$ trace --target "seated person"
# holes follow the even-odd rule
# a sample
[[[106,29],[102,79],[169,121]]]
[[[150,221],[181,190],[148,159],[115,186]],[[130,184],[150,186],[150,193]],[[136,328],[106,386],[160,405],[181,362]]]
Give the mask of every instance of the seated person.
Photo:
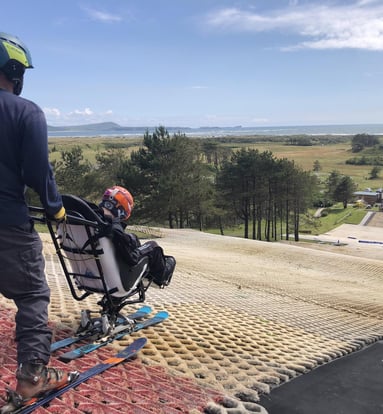
[[[111,222],[112,228],[111,237],[117,253],[131,266],[136,265],[143,256],[149,257],[149,274],[153,277],[153,282],[161,288],[169,285],[175,268],[176,262],[174,257],[164,255],[163,249],[154,241],[149,241],[141,244],[138,238],[135,234],[125,232],[127,221],[131,214],[134,205],[134,201],[130,192],[124,188],[119,186],[113,186],[105,191],[101,202],[99,206],[106,221]]]

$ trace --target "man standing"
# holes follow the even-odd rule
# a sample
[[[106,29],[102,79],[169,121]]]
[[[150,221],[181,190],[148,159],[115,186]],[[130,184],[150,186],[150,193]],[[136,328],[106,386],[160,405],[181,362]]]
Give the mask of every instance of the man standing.
[[[31,221],[24,195],[26,187],[30,187],[39,195],[41,202],[47,213],[57,220],[65,220],[65,213],[48,158],[47,124],[42,110],[35,104],[19,96],[22,90],[25,69],[33,67],[29,50],[17,37],[4,33],[0,33],[0,225],[0,293],[14,301],[17,307],[16,320],[16,332],[18,368],[16,372],[17,383],[16,394],[10,394],[10,404],[18,399],[25,400],[61,386],[71,381],[76,376],[76,372],[66,373],[61,370],[47,367],[50,356],[51,332],[48,326],[48,306],[50,299],[50,292],[44,271],[44,259],[42,253],[42,242]]]

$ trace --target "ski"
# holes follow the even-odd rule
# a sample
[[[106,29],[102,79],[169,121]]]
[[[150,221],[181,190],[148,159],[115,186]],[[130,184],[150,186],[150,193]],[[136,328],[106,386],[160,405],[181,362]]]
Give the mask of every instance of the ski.
[[[117,333],[117,334],[100,339],[100,340],[89,343],[62,354],[58,357],[61,361],[68,362],[83,356],[101,347],[114,341],[122,338],[127,335],[140,330],[148,327],[153,326],[162,322],[169,317],[168,312],[164,311],[160,311],[152,317],[142,322],[137,323],[132,327],[128,327],[127,329]]]
[[[95,329],[84,332],[80,334],[57,341],[51,344],[51,348],[50,349],[51,353],[57,350],[68,346],[76,343],[80,341],[100,334],[100,329]],[[126,316],[126,318],[132,320],[141,319],[147,316],[151,313],[152,309],[148,306],[143,306],[136,311]],[[121,325],[125,322],[123,318],[118,318],[117,326]]]
[[[147,342],[147,338],[138,338],[131,344],[122,351],[87,370],[79,374],[77,378],[70,383],[59,389],[53,391],[44,397],[38,398],[33,398],[29,400],[22,406],[13,411],[9,411],[9,413],[16,414],[27,414],[32,412],[37,408],[46,405],[55,398],[76,387],[82,383],[118,364],[131,358],[137,354],[139,350],[143,348]]]

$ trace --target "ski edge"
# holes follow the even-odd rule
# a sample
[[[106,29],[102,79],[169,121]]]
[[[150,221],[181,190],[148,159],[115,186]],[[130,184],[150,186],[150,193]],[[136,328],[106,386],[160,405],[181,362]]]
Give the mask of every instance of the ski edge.
[[[52,392],[52,393],[34,402],[30,405],[24,406],[11,413],[14,414],[29,414],[39,407],[46,405],[55,398],[60,396],[71,389],[75,388],[89,379],[135,356],[147,343],[147,338],[143,337],[137,339],[120,352],[113,356],[108,358],[95,366],[81,373],[75,380],[61,388]]]
[[[152,317],[144,321],[139,323],[131,330],[128,329],[119,333],[114,337],[107,340],[103,342],[95,342],[84,345],[62,354],[58,358],[59,360],[67,363],[74,360],[82,357],[112,342],[132,333],[137,332],[148,327],[156,325],[162,322],[167,319],[169,315],[167,311],[160,311]]]
[[[97,334],[97,332],[87,334],[83,335],[73,336],[51,343],[50,352],[52,353],[62,348],[67,347],[83,340],[88,339]],[[134,312],[125,316],[125,318],[130,319],[141,319],[147,317],[152,311],[152,307],[145,305],[140,308]]]

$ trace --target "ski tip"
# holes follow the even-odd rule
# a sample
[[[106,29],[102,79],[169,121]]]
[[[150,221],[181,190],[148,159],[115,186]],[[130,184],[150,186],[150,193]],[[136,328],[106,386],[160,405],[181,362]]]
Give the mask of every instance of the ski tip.
[[[63,362],[68,363],[72,361],[73,359],[77,359],[78,358],[77,354],[76,356],[69,355],[69,356],[62,354],[64,355],[59,356],[58,359]]]
[[[128,346],[128,348],[136,349],[137,351],[137,352],[146,345],[147,341],[147,339],[146,337],[143,337],[136,339],[133,343]]]
[[[157,318],[163,319],[167,319],[169,317],[169,313],[166,311],[162,311],[158,312],[155,316]]]
[[[147,342],[147,338],[143,337],[137,339],[129,345],[122,351],[118,353],[115,357],[116,359],[120,358],[126,359],[134,356],[145,346]]]
[[[83,357],[88,352],[84,352],[79,348],[71,351],[69,351],[60,355],[58,358],[61,361],[66,363],[70,362],[75,359]]]

